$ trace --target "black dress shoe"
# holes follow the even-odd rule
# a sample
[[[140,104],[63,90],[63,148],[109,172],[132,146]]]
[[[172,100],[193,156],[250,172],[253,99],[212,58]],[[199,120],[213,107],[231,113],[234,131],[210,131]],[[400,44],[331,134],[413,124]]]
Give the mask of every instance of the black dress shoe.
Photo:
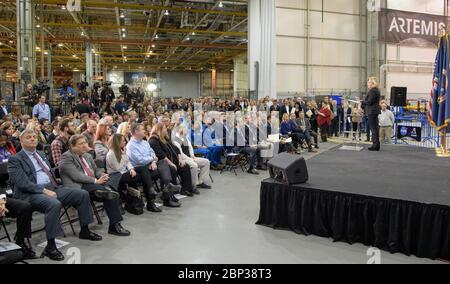
[[[163,205],[166,207],[173,208],[177,208],[181,206],[181,204],[170,199],[168,199],[163,201]]]
[[[254,169],[250,169],[246,172],[253,175],[259,175],[259,172]]]
[[[114,200],[119,198],[119,193],[116,192],[111,190],[98,190],[94,193],[96,197],[102,200]]]
[[[196,188],[193,188],[193,190],[191,192],[196,195],[200,195],[200,191]]]
[[[267,171],[267,167],[263,165],[259,166],[258,165],[256,169],[259,170],[263,171]]]
[[[367,149],[370,151],[380,151],[380,146],[376,147],[378,146],[373,146]]]
[[[56,248],[52,248],[46,247],[42,253],[40,257],[41,258],[47,257],[54,261],[63,261],[64,259],[64,255]]]
[[[179,199],[176,198],[175,195],[171,194],[170,199],[175,202],[179,203]]]
[[[194,194],[190,192],[186,191],[182,191],[180,194],[185,196],[192,197],[194,196]]]
[[[36,258],[36,254],[31,247],[24,242],[25,243],[20,243],[16,244],[19,245],[22,249],[23,255],[23,259],[26,260],[31,260]]]
[[[156,206],[157,205],[153,202],[155,201],[148,201],[147,204],[147,210],[154,213],[158,213],[162,212],[162,210]]]
[[[212,187],[208,185],[207,185],[204,183],[201,184],[197,186],[198,188],[207,189],[211,189]]]
[[[88,232],[83,232],[79,234],[79,238],[83,240],[87,240],[97,242],[102,240],[102,236],[101,236],[90,231],[86,231]]]
[[[127,230],[122,227],[120,223],[118,223],[114,225],[109,227],[108,233],[112,235],[119,236],[129,236],[131,235],[130,231]]]

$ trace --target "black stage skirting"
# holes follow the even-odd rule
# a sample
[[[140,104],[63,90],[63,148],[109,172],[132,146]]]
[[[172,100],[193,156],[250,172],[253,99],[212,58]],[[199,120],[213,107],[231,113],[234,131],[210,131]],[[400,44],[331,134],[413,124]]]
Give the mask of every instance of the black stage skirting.
[[[260,214],[257,224],[264,225],[277,229],[290,229],[300,234],[331,238],[337,242],[358,243],[379,248],[394,253],[400,253],[433,259],[441,259],[450,260],[450,174],[449,159],[435,157],[434,151],[401,147],[384,147],[382,152],[349,152],[336,149],[317,156],[307,162],[310,179],[307,184],[292,186],[284,185],[269,179],[262,181],[260,197]]]

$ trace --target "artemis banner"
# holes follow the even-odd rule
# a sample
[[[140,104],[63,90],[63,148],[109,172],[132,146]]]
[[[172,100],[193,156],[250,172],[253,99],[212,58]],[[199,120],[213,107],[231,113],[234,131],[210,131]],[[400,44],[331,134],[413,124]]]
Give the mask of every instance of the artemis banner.
[[[380,40],[389,43],[408,45],[420,47],[436,47],[439,39],[439,34],[441,30],[447,26],[448,18],[443,16],[434,15],[401,11],[396,10],[382,9],[379,14],[379,36]]]

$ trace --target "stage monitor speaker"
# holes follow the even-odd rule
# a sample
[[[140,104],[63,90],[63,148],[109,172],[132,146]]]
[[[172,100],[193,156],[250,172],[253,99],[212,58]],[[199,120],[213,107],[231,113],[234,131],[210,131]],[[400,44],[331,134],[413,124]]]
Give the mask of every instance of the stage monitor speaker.
[[[391,100],[390,105],[396,107],[406,107],[407,105],[407,88],[405,87],[392,87],[391,90]]]
[[[268,167],[271,178],[279,182],[290,185],[306,183],[309,178],[306,163],[303,157],[296,155],[285,153],[283,153],[276,156],[268,162]]]

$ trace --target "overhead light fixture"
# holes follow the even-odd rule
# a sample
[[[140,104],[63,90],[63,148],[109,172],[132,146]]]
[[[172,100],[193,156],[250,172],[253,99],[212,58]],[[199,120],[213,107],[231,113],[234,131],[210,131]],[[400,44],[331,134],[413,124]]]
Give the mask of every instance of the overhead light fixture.
[[[156,84],[152,83],[151,82],[148,86],[147,84],[147,89],[149,92],[153,92],[157,90],[157,88],[158,88]]]
[[[10,39],[9,44],[13,44],[15,42],[11,40]]]
[[[159,39],[159,35],[157,33],[155,36],[155,39]]]
[[[151,51],[150,49],[150,53],[153,53],[152,49]]]
[[[41,27],[38,23],[36,26],[36,28],[40,28]]]
[[[195,36],[197,34],[194,32],[192,32],[192,35]]]
[[[190,39],[190,37],[187,37],[186,40],[189,41]]]
[[[123,32],[122,37],[125,38],[126,36],[125,32],[124,34]]]
[[[84,31],[82,31],[81,34],[81,36],[85,36]]]
[[[123,12],[121,12],[120,17],[121,18],[125,18],[125,16]]]
[[[127,49],[127,46],[123,46],[123,49]]]
[[[169,11],[167,10],[165,10],[164,14],[165,16],[169,16]]]
[[[122,28],[121,31],[124,32],[127,30],[124,28]]]
[[[220,7],[218,8],[223,8],[223,3],[224,2],[220,1],[218,6]]]
[[[75,54],[72,55],[73,58],[77,58],[77,55]]]
[[[61,47],[65,46],[61,43],[60,43],[56,46]]]
[[[169,61],[165,60],[164,63],[167,63]]]
[[[62,5],[61,8],[62,10],[66,10],[66,6],[64,5]]]
[[[46,51],[45,50],[44,55],[48,55],[48,52]]]
[[[36,50],[40,50],[40,47],[38,46],[36,46]]]
[[[157,46],[153,45],[150,47],[154,48]]]

